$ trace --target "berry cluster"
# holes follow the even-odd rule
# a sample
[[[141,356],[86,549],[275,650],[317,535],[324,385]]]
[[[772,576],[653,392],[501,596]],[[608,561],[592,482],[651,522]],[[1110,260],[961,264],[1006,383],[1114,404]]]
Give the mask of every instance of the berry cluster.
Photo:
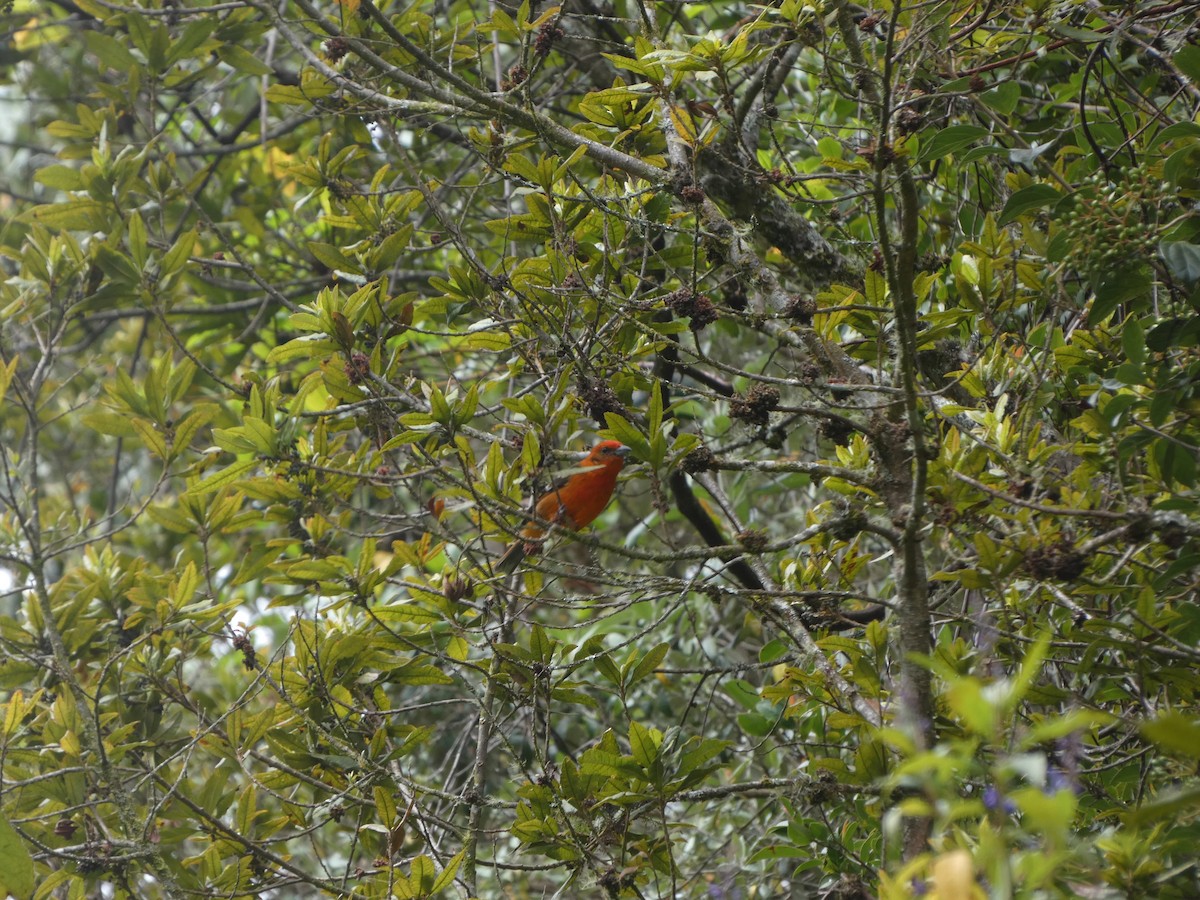
[[[1157,211],[1166,204],[1166,186],[1156,172],[1144,165],[1127,170],[1110,180],[1097,172],[1086,180],[1075,195],[1075,206],[1064,219],[1063,226],[1068,245],[1065,261],[1075,270],[1087,274],[1110,272],[1150,259],[1155,252],[1159,236],[1154,220]]]

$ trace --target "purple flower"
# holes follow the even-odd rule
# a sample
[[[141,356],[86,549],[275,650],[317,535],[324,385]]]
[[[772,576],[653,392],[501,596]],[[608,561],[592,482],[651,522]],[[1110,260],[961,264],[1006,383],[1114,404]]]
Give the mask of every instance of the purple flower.
[[[1016,811],[1016,805],[1005,797],[995,785],[989,785],[985,790],[982,798],[985,808],[991,811],[1001,810],[1010,814]]]
[[[1077,779],[1067,772],[1056,767],[1051,767],[1047,774],[1045,793],[1050,794],[1056,793],[1061,790],[1068,790],[1077,795],[1083,790]]]

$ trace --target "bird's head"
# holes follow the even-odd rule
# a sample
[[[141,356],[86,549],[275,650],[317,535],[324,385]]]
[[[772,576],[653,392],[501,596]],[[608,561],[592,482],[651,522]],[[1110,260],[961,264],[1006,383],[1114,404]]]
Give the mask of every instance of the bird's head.
[[[614,440],[606,440],[600,442],[593,447],[582,465],[602,465],[606,467],[614,467],[619,470],[624,464],[630,452],[630,448]]]

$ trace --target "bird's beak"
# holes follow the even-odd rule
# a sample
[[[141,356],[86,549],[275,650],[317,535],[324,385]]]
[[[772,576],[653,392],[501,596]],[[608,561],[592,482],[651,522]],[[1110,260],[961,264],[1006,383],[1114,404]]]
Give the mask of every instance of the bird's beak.
[[[623,446],[613,451],[616,455],[625,458],[629,456],[631,452],[631,447]]]

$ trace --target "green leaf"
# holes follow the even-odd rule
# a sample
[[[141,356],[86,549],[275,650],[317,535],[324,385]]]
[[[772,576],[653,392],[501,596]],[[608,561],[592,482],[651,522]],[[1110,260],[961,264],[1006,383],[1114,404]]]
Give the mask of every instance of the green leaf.
[[[161,265],[161,275],[166,276],[171,275],[183,269],[188,262],[195,249],[198,237],[196,229],[193,228],[183,233],[176,241],[164,256]]]
[[[139,273],[145,270],[148,257],[148,236],[145,224],[139,213],[135,210],[130,216],[127,224],[130,253]]]
[[[147,510],[149,517],[156,523],[169,531],[179,534],[189,534],[196,530],[197,524],[194,520],[184,514],[174,505],[151,505]]]
[[[507,351],[511,345],[511,338],[508,334],[496,331],[480,330],[452,340],[456,349],[460,351],[483,350],[497,353]]]
[[[745,733],[753,737],[764,738],[770,735],[776,724],[776,720],[767,718],[757,713],[745,713],[738,715],[737,720],[739,725]]]
[[[1166,821],[1177,823],[1186,819],[1194,818],[1196,809],[1200,809],[1200,785],[1187,785],[1164,792],[1151,801],[1145,802],[1122,817],[1126,825],[1131,828],[1138,828],[1155,822]]]
[[[81,900],[85,897],[83,880],[79,876],[66,869],[60,869],[53,872],[39,883],[36,892],[32,894],[33,900],[48,900],[52,898],[65,896],[70,900]],[[70,882],[70,886],[64,894],[59,887]],[[0,879],[0,892],[4,891],[5,887],[2,876]],[[81,8],[87,0],[79,4]]]
[[[1026,652],[1011,688],[1006,698],[1006,706],[1012,710],[1027,694],[1031,686],[1039,676],[1050,646],[1050,638],[1048,634],[1042,634]]]
[[[657,759],[663,736],[657,729],[647,728],[636,722],[631,722],[629,730],[629,738],[633,760],[644,770],[648,770]]]
[[[19,900],[25,900],[32,895],[35,885],[34,863],[28,849],[16,831],[6,818],[0,818],[0,860],[4,861],[0,868],[0,895],[11,895]]]
[[[1200,84],[1200,47],[1193,44],[1188,44],[1180,48],[1174,55],[1173,62],[1195,84]]]
[[[235,482],[257,467],[256,460],[243,460],[234,463],[214,473],[190,488],[188,493],[197,496],[213,492]]]
[[[753,709],[757,707],[761,699],[755,687],[748,682],[740,679],[726,681],[721,688],[734,700],[746,709]]]
[[[221,60],[233,68],[247,74],[256,76],[271,75],[273,70],[248,51],[238,46],[228,43],[220,43],[215,50]]]
[[[94,130],[78,123],[62,120],[56,120],[45,126],[46,133],[52,136],[74,141],[84,141],[91,142],[96,136]]]
[[[773,639],[763,646],[759,652],[759,662],[766,664],[770,664],[787,655],[790,649],[788,644],[778,639]]]
[[[41,224],[53,229],[72,230],[105,231],[107,224],[107,208],[95,200],[89,199],[79,199],[60,203],[35,206],[18,216],[18,221]]]
[[[450,685],[455,683],[453,678],[442,671],[439,667],[432,665],[407,665],[398,670],[391,675],[392,680],[401,684],[419,686]]]
[[[500,219],[484,222],[484,226],[497,235],[516,241],[529,241],[540,242],[554,235],[553,228],[547,217],[533,213],[519,213]]]
[[[462,850],[449,860],[433,884],[431,889],[431,893],[435,894],[449,887],[452,883],[465,857],[466,849]]]
[[[213,437],[216,445],[222,449],[235,454],[246,453],[255,453],[268,454],[272,452],[274,435],[269,426],[261,420],[247,417],[243,425],[228,429],[213,429]]]
[[[303,105],[308,106],[312,105],[313,99],[299,86],[276,83],[266,89],[265,96],[269,103],[277,103],[287,105]]]
[[[631,448],[636,456],[643,458],[648,458],[650,454],[650,448],[647,439],[630,423],[616,413],[606,412],[605,419],[608,427],[602,434],[607,437],[614,439]]]
[[[94,54],[101,63],[119,73],[128,73],[140,64],[123,42],[104,30],[95,29],[84,32],[84,42],[90,52]]]
[[[601,55],[610,61],[618,68],[627,70],[643,76],[647,75],[652,71],[662,72],[661,66],[657,66],[652,63],[643,63],[642,61],[618,54],[602,53]]]
[[[623,675],[611,658],[608,653],[603,653],[594,658],[593,663],[603,677],[619,689],[623,689]]]
[[[372,609],[372,615],[384,622],[442,622],[443,616],[439,613],[411,602],[398,602],[382,606],[377,606]]]
[[[872,269],[868,269],[864,274],[864,294],[869,303],[881,306],[886,304],[887,298],[887,284],[885,275]]]
[[[1200,281],[1200,245],[1188,242],[1175,241],[1160,243],[1159,249],[1160,254],[1175,278],[1189,283]]]
[[[119,437],[135,437],[138,432],[134,429],[133,420],[128,415],[106,412],[86,413],[79,418],[82,424],[102,434]]]
[[[330,559],[305,559],[286,566],[286,573],[289,579],[298,582],[315,582],[340,578],[347,573],[348,566],[343,563],[339,565]]]
[[[325,359],[339,352],[339,348],[335,342],[324,335],[303,335],[271,350],[267,357],[269,363],[281,364],[300,359]]]
[[[723,753],[729,747],[733,745],[733,741],[709,739],[701,739],[696,746],[682,754],[679,759],[678,770],[679,775],[687,775]]]
[[[984,92],[978,96],[981,102],[1005,116],[1010,115],[1014,112],[1021,96],[1020,84],[1014,80],[1002,82],[993,89]]]
[[[1106,33],[1073,26],[1062,22],[1055,21],[1049,24],[1052,30],[1069,38],[1073,41],[1087,43],[1097,43],[1110,40],[1110,36]]]
[[[552,662],[554,650],[554,641],[548,637],[544,629],[539,625],[535,623],[531,629],[530,640],[530,653],[534,661],[546,664]]]
[[[1063,716],[1052,716],[1034,724],[1029,730],[1022,734],[1019,749],[1032,750],[1039,746],[1077,732],[1082,732],[1108,721],[1109,717],[1090,710],[1075,710]]]
[[[1147,335],[1146,341],[1148,348],[1156,352],[1163,352],[1172,346],[1193,346],[1200,342],[1200,319],[1193,317],[1173,317],[1164,320],[1155,325]]]
[[[1162,476],[1167,482],[1176,481],[1188,487],[1194,485],[1196,477],[1196,459],[1194,451],[1190,447],[1182,446],[1176,441],[1168,438],[1154,440],[1150,454],[1159,467]]]
[[[257,787],[252,781],[242,791],[237,803],[238,812],[236,818],[236,825],[239,834],[248,837],[252,835],[254,830],[254,823],[258,815],[257,802]]]
[[[0,403],[2,403],[13,380],[20,357],[14,354],[7,364],[0,363]]]
[[[1122,346],[1126,355],[1133,364],[1140,366],[1144,364],[1147,358],[1147,349],[1145,333],[1140,322],[1137,318],[1131,317],[1124,323],[1121,333]]]
[[[953,711],[969,732],[989,740],[993,739],[999,718],[995,705],[987,700],[977,679],[961,677],[952,682],[946,693],[946,699]]]
[[[1156,150],[1164,143],[1172,140],[1196,138],[1200,137],[1200,123],[1192,122],[1177,122],[1168,126],[1155,135],[1149,146],[1150,150]]]
[[[397,824],[398,815],[394,796],[391,791],[377,785],[372,792],[378,820],[388,830]]]
[[[203,16],[193,19],[178,37],[173,40],[165,61],[167,66],[173,65],[180,60],[190,55],[204,44],[215,29],[218,23],[217,16]]]
[[[1002,227],[1010,223],[1031,210],[1037,209],[1059,201],[1063,196],[1060,192],[1049,185],[1043,184],[1035,184],[1017,191],[1011,195],[997,221],[997,226]]]
[[[1142,266],[1127,268],[1102,275],[1096,290],[1095,300],[1089,313],[1088,320],[1089,325],[1095,325],[1105,320],[1122,303],[1144,296],[1149,290],[1152,283],[1148,271]]]
[[[309,241],[306,245],[308,250],[315,258],[329,269],[347,272],[355,274],[361,274],[360,268],[356,262],[343,254],[340,249],[328,243]]]
[[[642,657],[636,664],[626,680],[626,688],[631,687],[657,670],[666,656],[670,645],[664,642],[657,645]]]
[[[747,859],[747,863],[754,863],[764,861],[772,861],[784,859],[809,858],[814,854],[812,848],[783,844],[773,844],[756,851]]]
[[[1023,820],[1032,831],[1057,839],[1065,837],[1069,831],[1076,812],[1077,804],[1076,798],[1072,791],[1064,789],[1048,794],[1035,787],[1019,788],[1010,794],[1010,798],[1023,813]]]
[[[1194,759],[1200,759],[1200,719],[1178,712],[1168,712],[1142,724],[1140,730],[1143,736],[1168,753]]]
[[[155,455],[161,459],[167,459],[168,451],[165,439],[161,432],[148,420],[138,418],[132,421],[133,428],[143,445]]]
[[[106,244],[102,244],[95,250],[95,261],[102,271],[111,278],[125,285],[132,287],[139,285],[141,281],[141,272],[130,257],[114,249]]]
[[[35,182],[42,184],[55,189],[66,191],[74,191],[81,190],[83,186],[80,173],[77,169],[63,165],[53,165],[38,170],[34,177]]]
[[[652,436],[657,435],[661,431],[663,419],[663,406],[661,384],[656,380],[652,386],[648,411],[649,427],[649,432]]]
[[[413,225],[409,223],[386,237],[378,246],[370,257],[373,266],[376,271],[382,271],[396,262],[409,246],[414,230]]]
[[[1197,185],[1197,171],[1200,167],[1200,146],[1190,145],[1173,152],[1163,165],[1163,179],[1172,186],[1179,188],[1188,188],[1194,191]]]
[[[989,135],[988,131],[980,126],[970,125],[954,125],[941,130],[928,140],[924,141],[918,157],[918,162],[929,162],[955,153]]]

